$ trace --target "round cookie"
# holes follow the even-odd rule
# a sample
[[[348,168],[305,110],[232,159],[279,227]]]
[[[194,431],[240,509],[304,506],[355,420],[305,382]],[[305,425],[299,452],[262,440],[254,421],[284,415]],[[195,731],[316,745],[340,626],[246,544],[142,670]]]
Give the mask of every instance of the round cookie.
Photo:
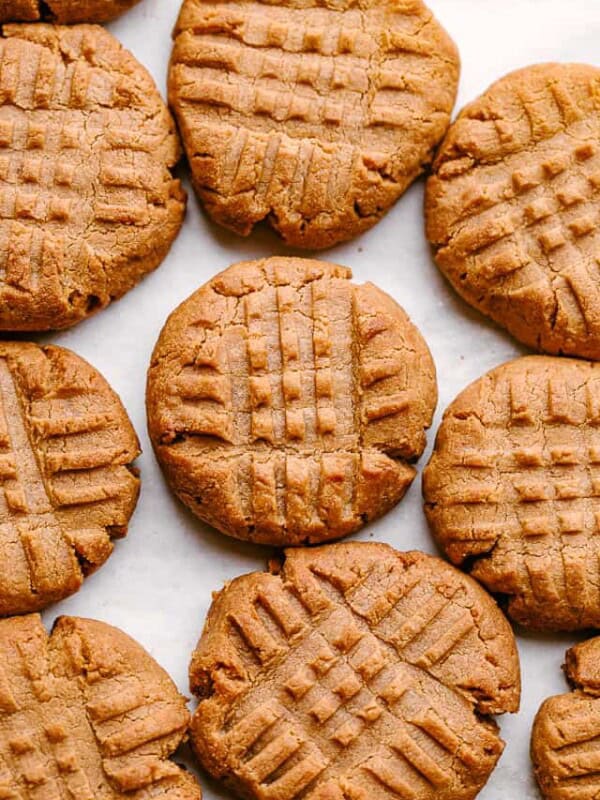
[[[433,454],[424,472],[423,481],[426,514],[438,542],[454,564],[462,565],[491,591],[508,597],[508,615],[526,627],[550,630],[573,630],[600,626],[600,588],[596,577],[600,552],[600,365],[584,361],[531,355],[501,365],[467,387],[446,410],[438,433]]]
[[[0,156],[0,330],[21,331],[57,329],[71,326],[125,293],[163,260],[180,227],[185,209],[185,194],[170,172],[180,156],[174,123],[149,74],[113,36],[99,26],[69,26],[33,25],[4,25],[0,45]]]
[[[431,161],[433,150],[447,130],[460,76],[457,48],[421,0],[370,0],[359,5],[349,0],[283,0],[257,5],[249,0],[206,3],[184,0],[176,29],[169,79],[169,100],[177,116],[196,189],[209,215],[222,226],[246,236],[259,221],[267,220],[289,245],[318,250],[349,239],[374,226]]]
[[[113,550],[113,539],[124,536],[139,495],[139,480],[131,464],[139,454],[138,440],[119,398],[94,368],[70,351],[53,346],[41,347],[35,344],[0,342],[0,617],[39,610],[78,591],[85,577],[104,563]]]
[[[190,666],[191,689],[200,700],[191,725],[191,742],[204,768],[242,798],[261,800],[268,796],[288,800],[301,794],[308,800],[363,798],[386,800],[391,796],[432,800],[471,800],[485,784],[504,748],[492,714],[518,710],[520,691],[519,662],[512,630],[494,602],[475,582],[442,561],[420,553],[400,553],[380,543],[353,543],[289,550],[281,571],[248,574],[230,582],[216,595]]]
[[[272,258],[236,264],[213,278],[188,299],[168,319],[154,351],[148,377],[147,400],[149,430],[156,454],[174,491],[197,516],[230,536],[255,542],[278,545],[313,543],[344,536],[384,513],[400,500],[416,475],[411,463],[421,455],[437,399],[435,368],[425,342],[402,309],[391,298],[371,284],[354,285],[349,269],[328,263],[296,258]]]
[[[93,23],[106,22],[115,18],[136,4],[140,0],[43,0],[3,0],[0,10],[0,23],[11,22],[34,22],[42,20],[55,23],[68,24],[88,22]]]
[[[159,800],[201,800],[201,790],[195,779],[169,759],[186,735],[190,718],[184,700],[166,673],[141,646],[119,630],[99,621],[70,617],[59,618],[49,636],[37,614],[0,621],[0,750],[3,756],[0,766],[0,790],[6,797],[73,798],[101,798],[108,800],[149,797]]]
[[[449,131],[437,155],[426,193],[427,235],[434,248],[437,265],[465,300],[501,325],[523,343],[548,352],[600,359],[600,286],[597,273],[600,254],[600,106],[598,102],[600,68],[574,64],[543,64],[519,70],[498,81],[480,98],[465,108]]]
[[[574,687],[572,692],[550,698],[543,703],[534,722],[531,744],[531,755],[538,784],[545,800],[581,800],[597,797],[600,791],[600,777],[598,771],[597,738],[600,721],[600,674],[598,668],[600,661],[600,636],[577,645],[567,652],[565,669],[569,683]]]

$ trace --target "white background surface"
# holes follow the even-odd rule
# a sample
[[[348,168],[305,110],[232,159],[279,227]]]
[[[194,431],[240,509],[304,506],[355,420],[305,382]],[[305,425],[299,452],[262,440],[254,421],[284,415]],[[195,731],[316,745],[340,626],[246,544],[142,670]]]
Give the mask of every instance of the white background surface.
[[[184,694],[188,694],[187,668],[190,655],[200,633],[213,590],[220,588],[227,578],[264,567],[269,551],[231,541],[198,522],[168,493],[147,439],[144,404],[145,374],[154,343],[169,312],[212,275],[238,260],[291,252],[266,228],[244,241],[217,228],[206,219],[191,191],[186,225],[164,264],[119,302],[68,332],[39,338],[69,347],[93,363],[120,394],[140,437],[144,453],[139,462],[143,484],[141,498],[126,541],[119,542],[109,562],[85,583],[78,595],[47,610],[44,621],[50,626],[59,613],[94,617],[119,626],[143,644],[171,674]],[[357,281],[374,280],[406,309],[425,336],[437,364],[440,400],[427,451],[419,466],[426,464],[441,412],[462,388],[492,367],[524,351],[516,343],[462,303],[437,272],[422,232],[423,181],[418,181],[378,226],[352,243],[326,251],[325,257],[351,267]],[[579,61],[600,64],[600,0],[430,0],[429,4],[458,44],[464,64],[457,110],[509,70],[535,62],[552,60]],[[523,693],[521,713],[499,720],[508,747],[480,800],[532,800],[539,797],[531,774],[528,751],[532,719],[543,697],[566,690],[560,667],[573,637],[541,637],[519,632],[518,643],[522,661]],[[144,0],[110,28],[151,72],[164,94],[171,35],[180,0]],[[399,548],[436,552],[422,513],[420,473],[405,499],[395,510],[354,538],[383,540]],[[200,776],[206,798],[227,796],[204,775]]]

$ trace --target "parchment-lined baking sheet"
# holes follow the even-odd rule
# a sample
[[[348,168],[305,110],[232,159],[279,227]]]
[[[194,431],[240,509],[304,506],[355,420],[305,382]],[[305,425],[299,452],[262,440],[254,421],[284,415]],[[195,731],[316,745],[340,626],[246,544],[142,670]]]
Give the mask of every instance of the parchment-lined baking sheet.
[[[144,403],[145,373],[154,343],[169,312],[214,273],[239,260],[289,252],[266,228],[245,241],[217,228],[207,221],[191,192],[185,227],[164,264],[122,300],[72,331],[40,338],[70,347],[100,369],[122,397],[142,441],[142,496],[127,539],[118,543],[110,561],[85,583],[78,595],[49,609],[44,615],[47,626],[60,614],[90,616],[115,624],[140,641],[171,674],[183,692],[188,694],[187,666],[214,589],[233,576],[263,567],[270,552],[226,539],[195,520],[167,491],[146,435]],[[322,257],[352,267],[356,281],[372,280],[402,304],[426,337],[437,364],[440,400],[428,449],[419,466],[425,465],[442,410],[464,386],[492,367],[525,351],[461,302],[437,272],[423,234],[423,181],[417,182],[378,226],[353,242],[327,251]],[[555,60],[600,63],[600,0],[436,0],[428,3],[459,45],[463,67],[457,110],[508,71],[535,62]],[[538,797],[529,764],[529,736],[533,716],[544,697],[567,690],[560,670],[565,650],[575,637],[518,635],[523,675],[523,700],[520,714],[499,720],[508,747],[481,798],[485,800],[531,800]],[[164,94],[171,33],[179,7],[179,0],[146,0],[109,27],[151,72]],[[405,500],[392,512],[354,538],[385,541],[399,548],[436,552],[422,512],[420,473]],[[205,777],[200,777],[207,800],[228,795]]]

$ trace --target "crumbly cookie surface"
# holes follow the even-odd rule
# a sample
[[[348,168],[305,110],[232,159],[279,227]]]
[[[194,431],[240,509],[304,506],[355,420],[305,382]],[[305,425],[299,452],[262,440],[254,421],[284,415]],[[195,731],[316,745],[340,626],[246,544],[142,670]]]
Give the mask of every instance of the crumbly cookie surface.
[[[496,83],[480,98],[465,108],[451,127],[439,151],[427,186],[426,205],[427,233],[440,268],[464,299],[507,329],[521,342],[546,352],[600,359],[600,291],[597,272],[600,253],[600,69],[578,64],[543,64],[516,71]]]
[[[0,620],[0,792],[2,797],[29,800],[57,798],[122,800],[134,797],[161,800],[200,800],[201,792],[197,782],[169,759],[186,734],[189,718],[185,702],[168,676],[141,646],[117,629],[97,621],[61,616],[49,636],[37,615]]]
[[[496,368],[464,390],[446,410],[423,481],[426,514],[438,541],[454,564],[463,565],[491,591],[507,596],[510,617],[529,628],[571,630],[600,626],[600,587],[598,582],[600,502],[600,368],[592,362],[546,356],[523,357]]]
[[[379,800],[399,796],[429,800],[474,798],[489,777],[504,747],[490,714],[518,709],[520,689],[518,657],[512,630],[492,599],[474,581],[440,560],[420,553],[400,553],[381,543],[352,543],[287,551],[281,572],[249,574],[232,581],[216,596],[190,667],[191,690],[200,698],[191,726],[192,745],[205,768],[241,797],[260,799],[301,797],[310,800],[369,797]]]
[[[108,32],[97,26],[70,26],[34,25],[4,25],[0,50],[0,330],[22,331],[56,329],[70,326],[124,294],[162,261],[182,223],[186,198],[170,171],[180,155],[173,121],[149,74]]]
[[[147,398],[149,429],[156,454],[174,491],[200,518],[233,537],[278,545],[323,541],[348,534],[391,508],[404,494],[416,474],[412,464],[422,453],[437,397],[434,365],[424,340],[398,304],[371,284],[353,285],[348,268],[299,258],[273,258],[234,265],[203,286],[172,314],[158,339],[149,372]]]
[[[433,150],[448,126],[458,84],[459,60],[455,46],[421,0],[325,0],[281,0],[267,4],[250,0],[207,3],[197,0],[184,0],[176,29],[169,81],[170,102],[177,116],[197,192],[210,216],[219,224],[246,236],[259,221],[267,220],[290,245],[317,250],[348,239],[372,227],[430,162]]]
[[[585,800],[597,797],[600,790],[598,770],[597,739],[600,722],[600,686],[598,666],[600,662],[600,636],[573,647],[567,652],[565,670],[569,681],[573,687],[573,692],[550,698],[543,703],[536,717],[532,731],[531,754],[537,780],[543,797],[549,800]]]
[[[125,535],[139,492],[139,480],[130,465],[140,453],[137,437],[118,397],[96,370],[72,352],[56,347],[42,347],[33,344],[0,342],[0,616],[24,613],[40,609],[77,591],[86,576],[104,563],[113,550],[113,539]]]
[[[0,10],[0,23],[11,22],[33,22],[44,21],[63,24],[84,23],[95,23],[106,22],[116,17],[136,4],[140,0],[46,0],[42,2],[38,0],[3,0]]]

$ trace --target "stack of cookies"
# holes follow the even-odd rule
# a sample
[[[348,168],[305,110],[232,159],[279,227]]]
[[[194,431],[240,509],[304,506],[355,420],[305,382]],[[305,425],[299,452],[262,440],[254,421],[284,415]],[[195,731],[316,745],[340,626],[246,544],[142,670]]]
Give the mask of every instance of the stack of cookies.
[[[134,5],[137,0],[0,0],[0,294],[0,330],[5,336],[72,328],[121,297],[164,260],[184,221],[187,197],[174,170],[185,150],[195,192],[214,222],[244,237],[265,220],[290,247],[316,251],[351,239],[375,226],[418,176],[427,171],[425,228],[440,270],[463,298],[537,352],[497,367],[464,390],[446,410],[423,481],[425,513],[445,560],[375,542],[339,542],[395,508],[412,484],[437,404],[436,368],[426,342],[398,302],[372,283],[356,284],[348,267],[288,253],[234,264],[214,275],[168,316],[150,359],[146,400],[149,437],[171,490],[198,518],[230,538],[278,548],[266,571],[243,575],[217,589],[190,666],[190,687],[198,702],[192,718],[173,681],[141,646],[117,629],[95,620],[61,616],[48,634],[37,612],[76,593],[125,535],[139,496],[139,440],[117,394],[94,367],[66,348],[17,340],[0,342],[0,755],[0,800],[200,800],[199,782],[170,758],[188,736],[201,767],[239,797],[259,800],[472,800],[486,783],[505,747],[494,715],[518,711],[521,687],[518,650],[510,620],[532,630],[571,632],[600,627],[600,371],[599,244],[600,199],[600,70],[586,65],[553,64],[530,66],[501,79],[450,123],[459,80],[458,50],[422,0],[277,0],[182,0],[168,76],[169,110],[147,70],[100,25]],[[595,800],[599,795],[600,637],[577,645],[566,653],[572,692],[545,702],[534,724],[531,755],[541,792],[552,800]]]

